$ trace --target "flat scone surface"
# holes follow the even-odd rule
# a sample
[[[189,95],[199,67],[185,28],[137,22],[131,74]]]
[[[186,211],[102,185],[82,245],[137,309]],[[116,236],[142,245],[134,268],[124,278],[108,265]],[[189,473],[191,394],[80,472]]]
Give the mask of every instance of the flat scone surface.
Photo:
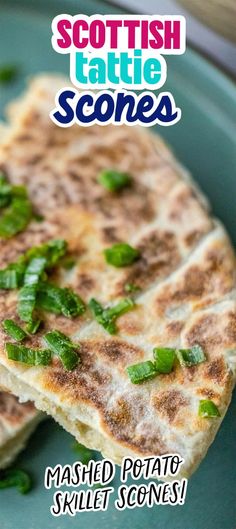
[[[30,435],[42,418],[42,414],[35,409],[34,405],[30,402],[23,403],[21,404],[15,396],[4,391],[0,391],[0,470],[10,464],[19,452],[19,451],[23,449]]]
[[[160,138],[141,128],[120,126],[59,128],[50,121],[49,112],[53,109],[55,92],[68,83],[64,79],[52,76],[42,76],[33,80],[26,95],[9,109],[9,130],[0,149],[0,168],[12,183],[26,185],[35,209],[45,217],[40,224],[33,220],[25,232],[8,241],[0,241],[1,268],[13,261],[29,248],[54,238],[66,238],[70,252],[77,257],[77,264],[70,273],[60,270],[56,275],[57,284],[72,287],[87,302],[94,296],[103,304],[115,302],[125,295],[125,284],[135,282],[141,289],[136,295],[137,308],[118,319],[118,335],[111,336],[93,319],[88,309],[82,317],[71,320],[47,314],[44,329],[27,343],[41,347],[43,334],[49,329],[57,329],[79,340],[81,363],[73,372],[66,371],[55,357],[50,367],[31,367],[8,360],[4,351],[5,335],[1,329],[0,382],[20,396],[35,401],[37,407],[49,413],[82,442],[120,463],[123,456],[158,455],[178,452],[185,460],[184,475],[190,474],[204,456],[228,407],[235,379],[236,324],[235,289],[235,258],[231,243],[222,225],[210,215],[207,202]],[[189,368],[177,367],[168,375],[161,375],[141,385],[132,385],[126,372],[127,366],[152,358],[152,349],[159,346],[185,348],[196,344],[202,345],[207,358],[206,362]],[[128,268],[116,269],[105,263],[102,249],[122,240],[140,249],[141,258]],[[98,172],[109,168],[127,172],[132,176],[132,185],[117,194],[108,193],[97,181]],[[0,292],[0,312],[2,319],[16,317],[16,293]],[[198,416],[199,399],[210,399],[220,408],[221,419],[206,419]]]

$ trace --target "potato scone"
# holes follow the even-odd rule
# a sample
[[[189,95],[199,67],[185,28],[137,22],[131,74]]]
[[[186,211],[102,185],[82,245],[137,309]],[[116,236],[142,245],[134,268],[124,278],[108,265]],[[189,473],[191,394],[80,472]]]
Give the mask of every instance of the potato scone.
[[[23,403],[21,404],[15,396],[3,391],[0,391],[0,469],[4,468],[10,464],[18,454],[26,445],[28,439],[35,429],[36,427],[43,418],[43,414],[35,409],[34,405],[30,402]]]
[[[54,239],[65,239],[74,262],[69,271],[59,264],[51,280],[61,287],[68,287],[81,296],[86,304],[95,297],[103,307],[114,307],[129,295],[133,303],[132,310],[118,317],[115,330],[111,335],[101,318],[94,318],[91,302],[82,315],[72,318],[48,312],[43,314],[44,326],[25,343],[32,349],[44,347],[44,335],[51,330],[58,330],[79,344],[80,363],[72,370],[66,369],[57,355],[53,356],[51,364],[46,366],[31,366],[8,358],[5,350],[6,334],[0,330],[0,383],[22,398],[33,400],[38,408],[51,415],[81,442],[120,463],[123,455],[140,456],[179,453],[185,460],[183,474],[189,476],[203,458],[219,427],[229,404],[235,380],[236,325],[235,256],[229,239],[222,225],[211,216],[207,202],[190,177],[159,137],[141,128],[122,126],[57,128],[50,120],[49,113],[54,105],[55,91],[69,83],[64,79],[50,74],[33,79],[26,96],[9,107],[9,128],[0,148],[0,169],[12,185],[26,185],[35,211],[43,216],[42,222],[32,220],[26,230],[10,239],[0,239],[1,268],[8,266],[31,248]],[[141,370],[154,367],[153,352],[156,348],[175,351],[174,368],[165,372],[156,365],[154,374],[141,383],[133,383],[128,367],[141,363]],[[137,250],[137,258],[123,266],[114,266],[104,255],[104,250],[118,244],[125,244]],[[17,313],[17,292],[1,290],[0,295],[0,316],[20,322]],[[114,192],[104,186],[98,176],[107,169],[130,176],[129,184]]]

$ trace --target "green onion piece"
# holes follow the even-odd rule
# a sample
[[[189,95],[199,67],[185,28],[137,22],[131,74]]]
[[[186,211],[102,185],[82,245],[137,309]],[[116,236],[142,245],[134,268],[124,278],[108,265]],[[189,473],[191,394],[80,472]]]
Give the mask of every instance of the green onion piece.
[[[13,344],[8,342],[5,346],[8,357],[8,359],[34,366],[46,366],[50,364],[52,355],[50,350],[34,349],[29,348],[22,345]]]
[[[175,349],[171,348],[154,348],[153,352],[155,363],[156,370],[160,373],[166,374],[170,373],[173,369],[174,364],[176,357],[176,353]]]
[[[114,170],[105,170],[100,173],[98,177],[98,181],[103,187],[109,191],[113,192],[118,191],[123,188],[129,186],[131,182],[131,178],[129,174],[121,172]]]
[[[86,465],[88,464],[90,460],[94,460],[94,451],[91,450],[86,447],[82,444],[78,442],[74,442],[72,446],[72,447],[75,453],[76,452],[78,460],[83,464]]]
[[[135,307],[135,304],[133,300],[129,298],[125,298],[116,305],[112,307],[106,308],[104,309],[100,303],[96,299],[92,298],[89,303],[89,306],[94,315],[96,319],[110,334],[114,334],[117,332],[117,328],[115,322],[117,318]]]
[[[5,289],[13,289],[18,288],[23,285],[24,281],[24,277],[27,267],[27,265],[31,267],[30,262],[36,259],[44,258],[46,261],[45,268],[47,269],[53,267],[64,255],[66,251],[67,246],[66,241],[62,240],[53,240],[48,243],[40,246],[31,248],[14,263],[12,263],[4,269],[0,270],[0,288]],[[25,279],[26,283],[28,283],[28,279]]]
[[[28,322],[25,328],[27,332],[28,333],[34,335],[38,330],[42,322],[42,320],[38,319],[34,320],[33,320],[29,322]]]
[[[81,298],[70,289],[68,288],[60,288],[51,284],[43,282],[38,285],[37,302],[38,307],[46,311],[55,313],[56,314],[61,314],[67,317],[74,317],[83,314],[85,310],[85,305]]]
[[[140,254],[138,250],[132,247],[126,243],[116,243],[110,248],[104,249],[104,253],[107,263],[108,263],[116,267],[122,267],[131,265],[135,261],[139,258]]]
[[[54,353],[59,356],[61,360],[64,367],[68,370],[73,370],[77,366],[80,361],[79,355],[77,351],[79,348],[79,344],[74,345],[68,337],[59,331],[55,330],[47,333],[44,337],[45,342]]]
[[[36,283],[31,285],[26,285],[22,287],[19,293],[18,302],[18,313],[21,320],[27,322],[31,322],[33,319],[33,313],[35,308],[36,302],[37,291],[37,287]]]
[[[154,364],[150,361],[146,361],[144,362],[132,365],[127,367],[126,370],[130,379],[133,384],[138,384],[143,382],[154,377],[158,374]]]
[[[176,353],[179,361],[182,366],[190,367],[194,365],[196,365],[205,361],[206,357],[202,348],[200,345],[196,345],[191,348],[187,349],[180,349],[176,350]]]
[[[139,291],[142,289],[137,285],[136,285],[133,283],[128,283],[126,284],[125,284],[124,288],[125,292],[130,293],[134,293]]]
[[[104,318],[103,315],[104,309],[102,306],[96,299],[92,298],[89,302],[89,306],[94,316],[98,323],[102,325],[110,334],[115,334],[117,331],[117,329],[113,319],[109,320]]]
[[[103,311],[103,318],[106,320],[115,319],[129,311],[135,307],[135,305],[134,301],[130,298],[124,298],[118,303],[116,305],[109,308],[105,308]]]
[[[27,198],[23,197],[14,197],[11,202],[8,208],[5,210],[0,219],[0,237],[5,238],[9,238],[20,232],[24,230],[30,221],[32,217],[32,207],[30,202]]]
[[[36,247],[32,248],[26,252],[26,257],[28,261],[34,258],[44,257],[47,262],[46,268],[50,268],[54,267],[57,263],[65,254],[67,250],[67,244],[65,240],[61,239],[56,239],[44,244]]]
[[[7,319],[3,321],[3,327],[5,332],[12,338],[17,341],[21,341],[25,339],[27,336],[27,335],[23,329],[12,320],[11,319]]]
[[[8,268],[7,268],[3,270],[0,270],[0,288],[3,289],[14,289],[20,286],[19,279],[19,277],[16,270]]]
[[[4,174],[0,173],[0,208],[2,208],[8,206],[10,202],[11,198],[11,188],[12,188],[10,184],[8,184]]]
[[[198,412],[199,416],[205,418],[220,417],[221,414],[220,413],[218,408],[214,403],[213,401],[209,400],[200,400],[199,406],[199,410]]]
[[[18,469],[15,469],[11,468],[13,469],[8,469],[1,471],[0,476],[0,489],[4,489],[12,487],[16,487],[21,494],[25,494],[29,492],[31,490],[32,486],[32,481],[29,475],[29,474],[22,470]]]
[[[18,69],[16,65],[6,64],[7,65],[2,65],[0,68],[0,83],[5,84],[7,84],[13,81],[17,75],[18,71]]]
[[[44,272],[47,262],[46,258],[44,257],[34,257],[29,263],[29,264],[26,269],[24,279],[24,284],[27,285],[36,285],[41,277],[43,272]]]
[[[15,263],[12,263],[8,265],[9,266],[4,269],[0,270],[0,288],[5,289],[14,289],[19,287],[23,284],[23,280],[25,271],[25,263],[24,258],[20,257]]]

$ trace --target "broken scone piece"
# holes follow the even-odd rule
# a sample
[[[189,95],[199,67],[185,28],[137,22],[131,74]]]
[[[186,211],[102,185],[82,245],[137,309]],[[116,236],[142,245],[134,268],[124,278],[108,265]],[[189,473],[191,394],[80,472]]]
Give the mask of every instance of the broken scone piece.
[[[207,203],[189,177],[160,138],[141,128],[120,126],[59,128],[50,121],[49,114],[54,105],[54,95],[68,80],[53,76],[42,76],[33,80],[27,93],[10,111],[10,128],[0,149],[0,167],[10,183],[26,186],[35,210],[44,217],[41,223],[32,220],[25,230],[9,240],[0,240],[1,269],[8,266],[31,248],[54,239],[65,239],[74,265],[69,269],[60,265],[50,278],[57,287],[68,287],[81,296],[87,308],[82,314],[69,318],[57,308],[57,314],[52,312],[44,297],[43,327],[24,344],[34,350],[45,348],[45,334],[53,330],[61,331],[77,345],[78,365],[69,370],[55,353],[47,366],[31,365],[9,359],[5,351],[6,337],[2,329],[0,333],[0,382],[20,397],[34,401],[37,407],[51,415],[81,442],[120,463],[123,456],[142,456],[178,453],[184,458],[183,475],[190,475],[204,456],[218,429],[230,402],[235,379],[236,325],[235,258],[231,243],[222,225],[210,215]],[[14,290],[0,293],[0,312],[2,318],[15,319],[18,309],[18,293]],[[114,325],[109,327],[107,305],[113,310],[128,294],[131,311],[121,312]],[[104,172],[112,170],[127,175],[123,180],[127,184],[120,187],[121,178],[113,175],[113,189]],[[165,350],[172,357],[171,369],[164,368],[157,356]],[[123,257],[117,255],[117,244],[123,244]],[[104,251],[111,247],[113,254]],[[138,252],[130,251],[127,245]]]
[[[18,454],[25,446],[30,436],[43,418],[43,414],[35,409],[34,405],[30,402],[21,404],[15,396],[3,391],[0,391],[0,470],[10,465]]]

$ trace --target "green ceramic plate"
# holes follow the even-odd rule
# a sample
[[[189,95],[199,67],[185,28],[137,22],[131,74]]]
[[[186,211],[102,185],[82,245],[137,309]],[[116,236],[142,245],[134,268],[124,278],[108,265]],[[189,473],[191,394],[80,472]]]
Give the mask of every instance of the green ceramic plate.
[[[14,489],[0,492],[0,529],[9,529],[172,529],[235,529],[236,523],[236,399],[234,399],[221,429],[206,458],[189,483],[186,505],[178,507],[158,507],[151,509],[146,508],[117,512],[112,504],[106,513],[85,513],[72,518],[52,518],[49,512],[52,494],[43,488],[44,469],[47,465],[64,464],[74,462],[76,457],[71,448],[72,438],[50,420],[39,427],[25,452],[20,456],[18,464],[30,471],[34,477],[35,488],[27,497],[21,497]],[[178,105],[182,107],[183,117],[181,123],[171,128],[161,130],[180,158],[189,168],[210,199],[215,212],[224,222],[236,243],[236,216],[235,212],[236,190],[236,88],[220,73],[190,49],[183,57],[168,59],[169,69],[168,87],[173,91]],[[24,87],[27,75],[40,71],[67,71],[67,59],[52,51],[50,41],[50,25],[52,16],[64,12],[74,14],[79,11],[87,14],[111,12],[117,13],[118,9],[109,7],[107,3],[88,0],[74,1],[46,0],[0,1],[0,62],[14,62],[20,65],[19,81],[7,88],[0,88],[0,114],[6,103],[21,92]]]

